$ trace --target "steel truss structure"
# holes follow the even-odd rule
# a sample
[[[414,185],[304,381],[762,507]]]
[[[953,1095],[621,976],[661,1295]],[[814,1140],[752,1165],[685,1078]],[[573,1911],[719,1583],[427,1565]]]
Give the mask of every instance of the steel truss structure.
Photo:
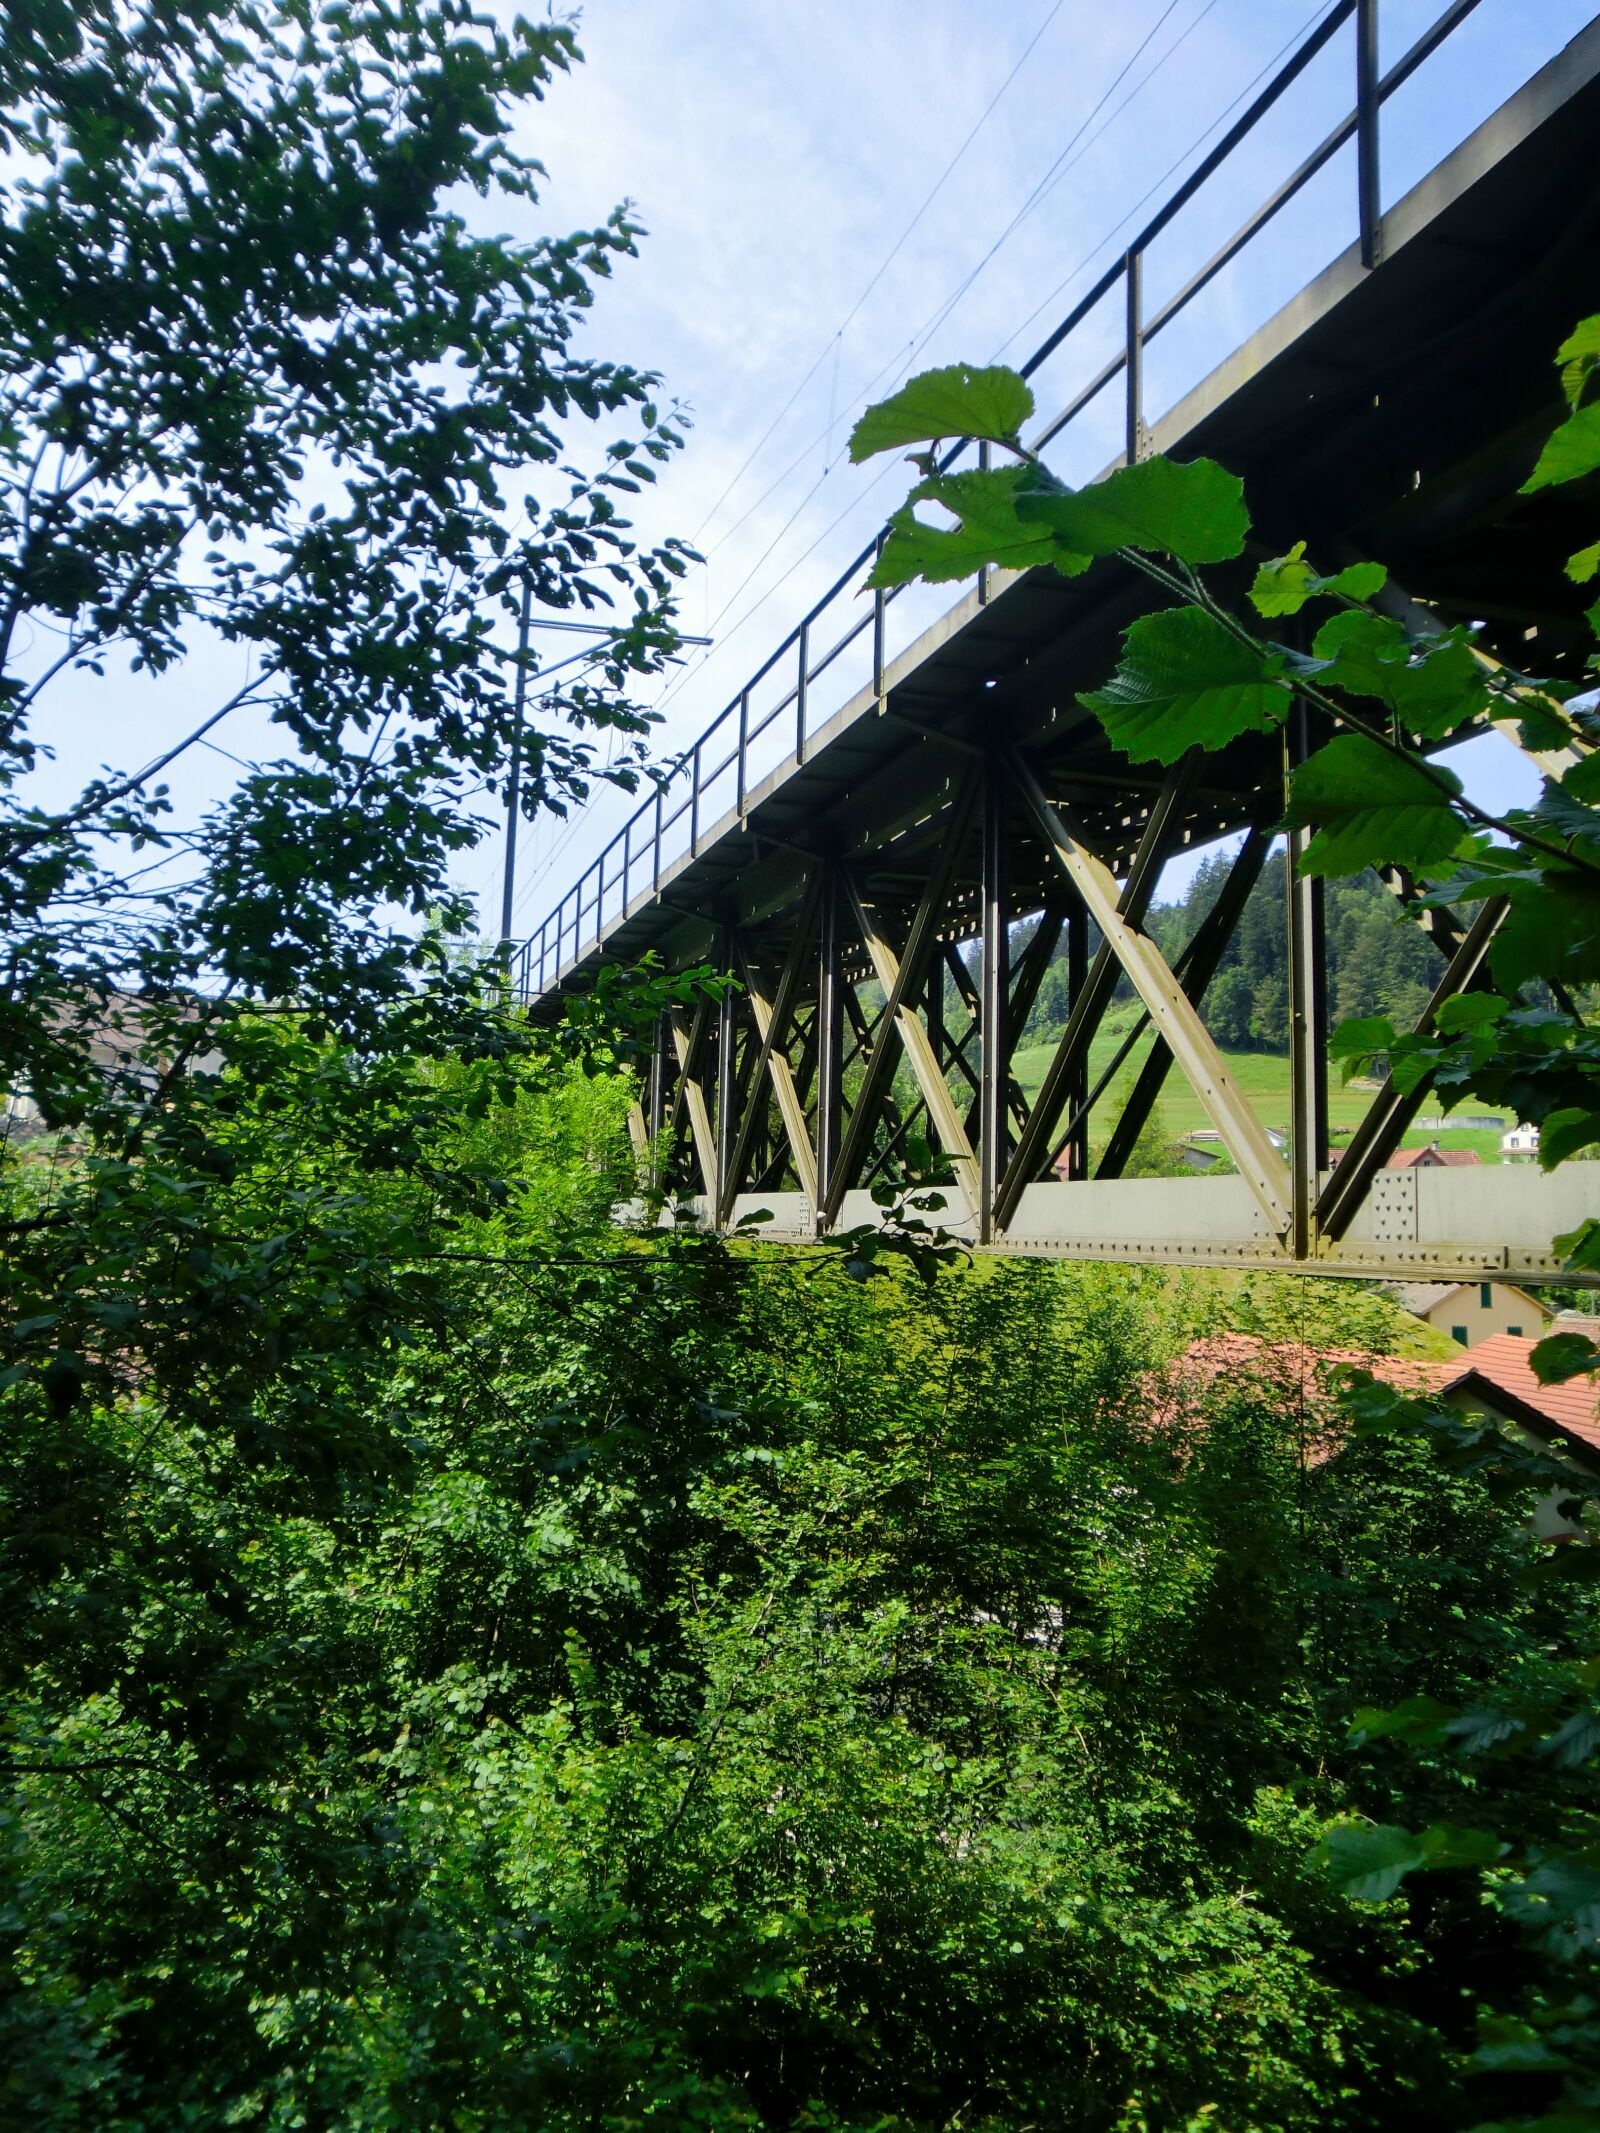
[[[739,987],[664,1025],[633,1130],[659,1185],[688,1195],[698,1220],[725,1231],[765,1214],[764,1235],[801,1240],[884,1217],[871,1188],[904,1178],[908,1143],[926,1146],[949,1173],[940,1225],[981,1247],[1082,1257],[1144,1258],[1355,1273],[1554,1274],[1550,1220],[1573,1226],[1600,1201],[1600,1164],[1573,1165],[1553,1180],[1510,1169],[1385,1170],[1426,1096],[1381,1089],[1332,1169],[1327,1124],[1327,1012],[1321,883],[1285,870],[1290,979],[1288,1148],[1278,1148],[1237,1086],[1201,1015],[1206,991],[1266,858],[1282,784],[1263,782],[1220,896],[1173,966],[1141,928],[1165,860],[1210,828],[1204,759],[1189,757],[1121,819],[1015,747],[975,755],[949,776],[940,807],[889,850],[807,854],[793,905],[758,925],[721,926],[714,959],[739,976]],[[1174,1066],[1188,1077],[1237,1175],[1127,1181],[1123,1173]],[[1031,1104],[1013,1072],[1013,1054],[1047,966],[1064,942],[1072,984],[1067,1022]],[[1443,960],[1435,998],[1481,984],[1500,908],[1485,905],[1468,925],[1431,913]],[[1143,1039],[1149,1051],[1091,1168],[1088,1119]],[[1135,993],[1141,1012],[1091,1082],[1090,1053],[1119,984]],[[1388,885],[1404,900],[1415,887],[1397,874]],[[1033,929],[1014,953],[1023,914]]]
[[[1150,603],[1148,583],[1115,561],[1078,580],[992,570],[903,650],[890,644],[885,597],[857,598],[867,551],[687,755],[680,800],[663,787],[519,953],[519,983],[538,1015],[598,967],[653,951],[674,968],[708,960],[740,981],[723,999],[664,1029],[633,1129],[657,1182],[719,1229],[766,1212],[768,1237],[808,1238],[883,1217],[874,1196],[924,1144],[950,1171],[944,1224],[983,1249],[1365,1273],[1548,1276],[1560,1268],[1551,1240],[1600,1208],[1600,1166],[1388,1169],[1425,1096],[1380,1090],[1335,1163],[1328,1133],[1326,963],[1321,888],[1287,866],[1289,1120],[1281,1147],[1238,1088],[1205,1024],[1206,993],[1264,864],[1293,765],[1320,740],[1306,716],[1156,776],[1115,753],[1077,698],[1114,668],[1121,630]],[[1520,665],[1530,635],[1546,672],[1583,671],[1582,598],[1561,565],[1593,533],[1581,497],[1518,494],[1540,440],[1563,410],[1549,357],[1577,317],[1599,304],[1600,195],[1591,146],[1600,122],[1600,22],[1591,26],[1406,197],[1378,213],[1377,112],[1472,7],[1462,0],[1385,76],[1374,59],[1375,6],[1350,0],[1315,35],[1349,20],[1357,32],[1358,109],[1305,166],[1356,142],[1357,239],[1239,351],[1152,425],[1144,419],[1145,343],[1282,203],[1277,195],[1155,319],[1140,317],[1144,231],[1122,262],[1128,344],[1032,441],[1044,446],[1116,376],[1128,395],[1127,452],[1209,453],[1245,476],[1264,555],[1307,536],[1319,560],[1374,555],[1390,565],[1389,605],[1416,630],[1471,619],[1486,656]],[[1176,1069],[1199,1097],[1233,1173],[1168,1179],[1126,1174],[1167,1079]],[[1233,838],[1227,883],[1199,930],[1169,967],[1144,925],[1169,860]],[[1485,982],[1498,910],[1427,917],[1441,959],[1436,998]],[[1017,1043],[1050,962],[1064,948],[1069,1013],[1032,1102],[1015,1073]],[[862,685],[819,718],[818,679],[864,643]],[[1093,1047],[1120,987],[1138,1005],[1107,1066]],[[840,641],[818,654],[812,628],[840,595],[858,601]],[[793,654],[797,680],[764,709],[760,692]],[[1242,599],[1255,558],[1218,590]],[[1418,887],[1397,874],[1388,885],[1403,903]],[[1111,1087],[1126,1098],[1104,1132]]]

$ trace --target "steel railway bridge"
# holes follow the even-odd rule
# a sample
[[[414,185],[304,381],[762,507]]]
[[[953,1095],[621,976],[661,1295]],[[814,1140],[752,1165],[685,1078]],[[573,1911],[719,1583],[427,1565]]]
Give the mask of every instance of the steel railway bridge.
[[[766,1238],[800,1240],[881,1217],[871,1187],[895,1176],[913,1139],[939,1151],[954,1179],[940,1223],[989,1250],[1365,1274],[1538,1277],[1558,1271],[1550,1240],[1600,1209],[1600,1166],[1386,1168],[1427,1096],[1383,1087],[1330,1167],[1322,887],[1287,870],[1289,1117],[1287,1136],[1269,1134],[1237,1085],[1202,1019],[1207,988],[1271,845],[1288,773],[1313,739],[1303,724],[1149,776],[1114,752],[1076,694],[1103,681],[1149,587],[1114,561],[1081,580],[989,569],[943,614],[926,593],[862,596],[870,545],[773,653],[515,957],[520,987],[537,1015],[609,963],[655,951],[672,968],[709,961],[741,981],[722,1001],[665,1024],[633,1128],[641,1151],[708,1227],[766,1213]],[[1417,630],[1473,618],[1490,653],[1576,673],[1585,651],[1579,599],[1560,566],[1593,532],[1593,496],[1517,492],[1561,406],[1550,357],[1577,318],[1600,307],[1600,17],[1401,199],[1381,210],[1378,171],[1385,107],[1427,67],[1475,5],[1457,0],[1387,72],[1378,65],[1377,0],[1342,0],[1024,367],[1044,383],[1082,345],[1093,369],[1031,442],[1064,453],[1114,405],[1124,453],[1210,454],[1242,475],[1267,553],[1305,537],[1322,564],[1368,555],[1388,563],[1393,611]],[[1153,421],[1145,401],[1152,345],[1322,171],[1350,166],[1351,243],[1226,360]],[[1143,266],[1164,233],[1314,64],[1348,64],[1353,39],[1355,92],[1348,115],[1178,290],[1147,312]],[[1233,1175],[1149,1179],[1121,1174],[1173,1068],[1188,1078],[1234,1165]],[[1143,928],[1167,859],[1232,836],[1240,840],[1221,898],[1170,966]],[[1032,1102],[1012,1072],[1013,1051],[1049,962],[1065,953],[1071,1012]],[[1436,911],[1429,922],[1443,961],[1436,998],[1484,980],[1493,907],[1467,922]],[[1091,1045],[1124,979],[1141,1016],[1107,1067],[1091,1075]],[[1133,1083],[1091,1166],[1090,1117],[1115,1075]]]

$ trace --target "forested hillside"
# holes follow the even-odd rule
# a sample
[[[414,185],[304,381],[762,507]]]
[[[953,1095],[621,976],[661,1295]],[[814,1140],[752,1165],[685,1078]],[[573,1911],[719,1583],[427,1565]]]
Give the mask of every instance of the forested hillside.
[[[1370,873],[1326,884],[1326,921],[1330,1006],[1337,1019],[1384,1015],[1403,1028],[1414,1023],[1425,1005],[1442,963],[1427,935],[1407,919],[1393,895]],[[1268,858],[1203,1001],[1205,1021],[1224,1049],[1281,1052],[1286,1046],[1288,992],[1285,863],[1281,850]],[[1184,947],[1220,894],[1232,857],[1224,850],[1200,862],[1182,899],[1153,908],[1147,929],[1170,962]],[[1068,1005],[1067,966],[1063,947],[1044,976],[1028,1027],[1029,1042],[1041,1042],[1064,1028]],[[1032,927],[1018,932],[1019,948]],[[1133,997],[1124,980],[1121,996]]]

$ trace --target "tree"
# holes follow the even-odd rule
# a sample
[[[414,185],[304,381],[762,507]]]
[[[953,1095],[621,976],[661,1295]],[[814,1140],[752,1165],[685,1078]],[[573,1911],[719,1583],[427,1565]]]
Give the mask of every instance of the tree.
[[[578,57],[569,24],[499,26],[460,0],[201,1],[39,0],[8,12],[0,61],[0,550],[0,1083],[25,1082],[48,1122],[139,1132],[183,1060],[229,1052],[239,1015],[294,1002],[370,1042],[398,1002],[409,1016],[466,1014],[474,980],[450,968],[444,944],[468,916],[448,865],[485,833],[474,804],[498,790],[513,734],[517,676],[506,646],[525,586],[535,613],[616,615],[591,649],[539,679],[523,744],[525,811],[581,798],[597,775],[632,784],[642,716],[626,693],[672,646],[670,590],[684,551],[635,548],[619,508],[679,441],[647,374],[581,352],[577,336],[597,280],[634,249],[638,228],[625,208],[595,230],[523,241],[480,234],[455,205],[472,192],[507,212],[535,203],[540,167],[509,144],[514,114]],[[30,799],[30,772],[73,749],[72,706],[116,703],[126,674],[158,677],[178,737],[92,776],[64,803]],[[187,750],[230,742],[230,716],[264,713],[283,753],[255,763],[197,824],[177,820],[162,778]],[[593,425],[606,425],[588,473],[562,464]],[[595,756],[607,736],[624,742],[614,768]]]

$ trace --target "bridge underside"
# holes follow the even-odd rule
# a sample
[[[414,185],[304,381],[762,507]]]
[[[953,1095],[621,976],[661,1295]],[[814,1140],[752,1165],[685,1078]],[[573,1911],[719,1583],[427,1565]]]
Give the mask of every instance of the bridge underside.
[[[1121,631],[1150,601],[1146,582],[1111,562],[1080,580],[994,572],[721,819],[559,979],[581,989],[595,966],[657,951],[672,968],[705,961],[737,974],[741,988],[664,1031],[635,1130],[659,1180],[720,1229],[767,1209],[769,1237],[801,1238],[882,1218],[887,1189],[932,1158],[949,1174],[942,1225],[989,1249],[1369,1274],[1552,1277],[1560,1268],[1550,1240],[1600,1208],[1600,1166],[1387,1169],[1427,1097],[1382,1090],[1331,1163],[1322,890],[1286,869],[1288,1133],[1271,1136],[1235,1082],[1204,1022],[1205,994],[1267,855],[1292,765],[1320,738],[1303,718],[1287,736],[1253,736],[1160,774],[1117,755],[1077,698],[1113,670]],[[1478,621],[1486,648],[1509,663],[1578,674],[1586,648],[1581,597],[1561,566],[1592,535],[1596,498],[1573,489],[1516,493],[1562,407],[1550,356],[1579,316],[1600,306],[1594,140],[1600,127],[1600,38],[1588,32],[1386,216],[1379,265],[1346,254],[1153,429],[1154,449],[1215,457],[1244,476],[1263,554],[1304,538],[1323,567],[1360,555],[1388,563],[1397,611],[1413,623]],[[1183,953],[1169,966],[1143,927],[1167,861],[1230,837],[1239,840],[1225,888]],[[1130,1177],[1142,1136],[1172,1074],[1186,1079],[1233,1168],[1222,1176]],[[1496,913],[1432,917],[1439,996],[1485,982]],[[1070,1009],[1037,1092],[1020,1086],[1014,1059],[1045,969],[1065,955]],[[1115,1003],[1118,1043],[1095,1043]]]

